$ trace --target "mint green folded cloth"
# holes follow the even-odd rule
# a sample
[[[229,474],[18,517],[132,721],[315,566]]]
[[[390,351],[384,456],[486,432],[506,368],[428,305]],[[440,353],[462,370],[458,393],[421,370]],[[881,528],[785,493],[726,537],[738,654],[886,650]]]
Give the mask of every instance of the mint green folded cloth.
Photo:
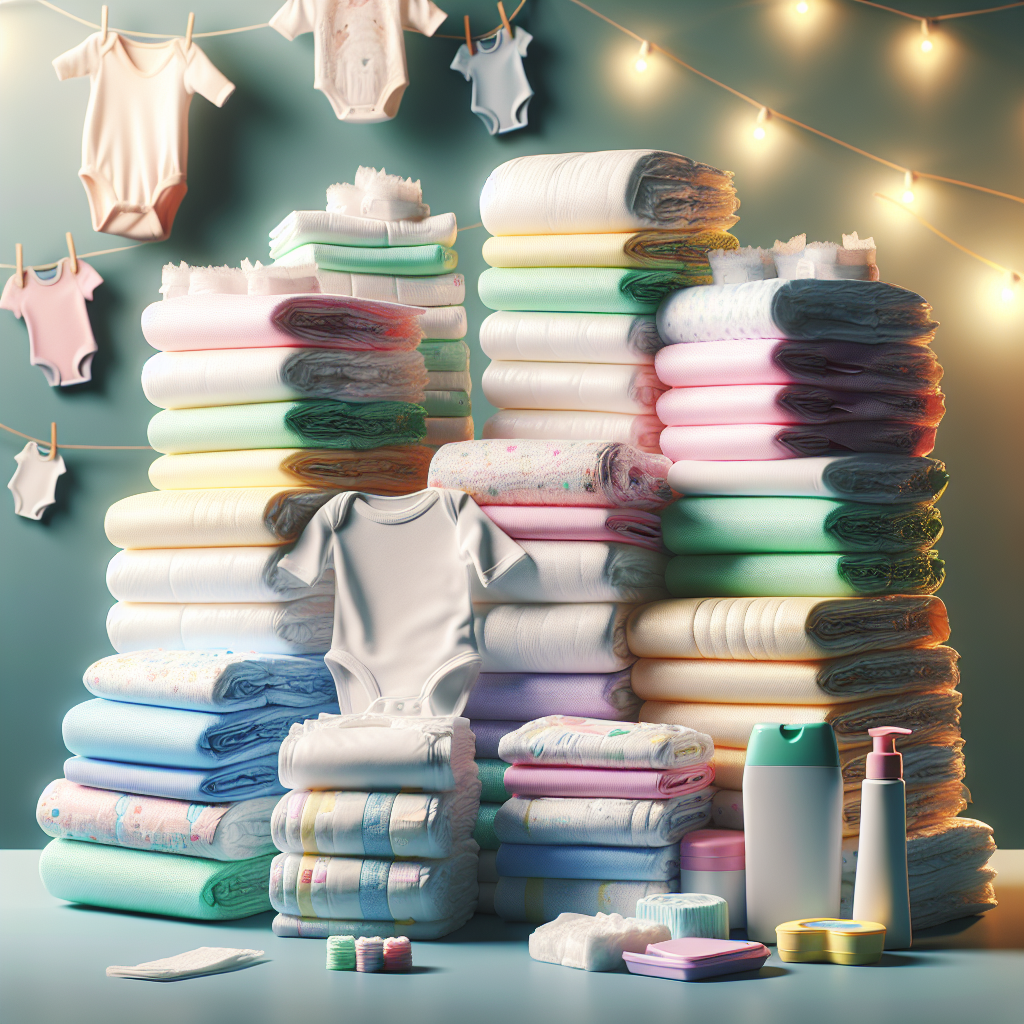
[[[429,390],[424,392],[423,406],[426,410],[426,415],[430,417],[465,417],[470,416],[472,411],[470,395],[464,391],[436,390]]]
[[[423,340],[416,349],[424,358],[425,369],[429,372],[457,372],[469,370],[469,348],[463,341],[435,340]]]
[[[132,911],[205,921],[228,920],[251,916],[271,909],[269,897],[269,878],[272,855],[236,861],[223,861],[107,846],[67,839],[56,839],[47,845],[40,856],[39,867],[41,879],[50,895],[67,901],[118,910]]]
[[[495,804],[481,803],[479,810],[476,825],[473,832],[473,838],[482,850],[497,850],[502,843],[495,832],[494,825],[495,818],[501,805],[496,803]]]
[[[505,788],[503,780],[505,772],[510,764],[500,759],[476,759],[477,770],[482,785],[482,789],[480,798],[482,803],[500,804],[511,798],[512,794]]]
[[[882,506],[812,497],[693,496],[680,499],[661,512],[663,542],[675,554],[770,552],[898,552],[929,549],[943,533],[939,511],[930,504]]]
[[[149,423],[148,434],[150,445],[163,454],[240,450],[291,448],[323,448],[363,450],[385,446],[420,443],[426,436],[425,412],[422,406],[401,402],[378,402],[354,403],[329,400],[304,400],[160,411]]]
[[[481,274],[478,284],[479,297],[486,307],[497,310],[602,312],[639,314],[655,312],[665,295],[688,284],[686,275],[665,271],[610,268],[489,268]]]
[[[934,551],[896,555],[874,554],[720,554],[678,555],[667,562],[665,584],[672,597],[794,596],[811,595],[825,597],[868,596],[892,594],[931,594],[941,586],[944,578],[944,563]]]
[[[394,246],[374,248],[316,243],[308,243],[290,251],[287,255],[275,261],[276,264],[292,266],[314,264],[319,268],[332,271],[409,276],[441,275],[455,270],[458,262],[457,252],[438,244],[409,246]]]

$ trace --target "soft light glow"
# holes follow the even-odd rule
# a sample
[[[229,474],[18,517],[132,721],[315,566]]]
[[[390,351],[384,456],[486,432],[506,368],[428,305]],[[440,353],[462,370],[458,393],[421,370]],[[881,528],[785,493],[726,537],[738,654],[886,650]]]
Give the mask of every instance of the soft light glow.
[[[651,47],[649,42],[644,39],[641,44],[638,56],[635,63],[635,69],[638,73],[642,73],[646,71],[648,67],[648,62],[647,58],[650,52]]]
[[[913,204],[915,197],[913,188],[916,177],[910,170],[905,172],[904,183],[904,190],[902,196],[902,202],[906,204]]]
[[[930,53],[933,49],[933,43],[929,36],[929,27],[927,19],[922,19],[920,24],[923,38],[920,44],[920,48],[923,53]]]
[[[766,125],[770,117],[770,113],[766,107],[761,107],[756,118],[756,124],[753,133],[754,139],[759,141],[765,139],[766,135]]]
[[[1003,303],[1011,303],[1017,298],[1021,282],[1021,276],[1011,271],[1006,273],[1000,293]]]
[[[809,10],[809,4],[806,2],[800,2],[796,4],[796,12],[799,14],[806,14]]]

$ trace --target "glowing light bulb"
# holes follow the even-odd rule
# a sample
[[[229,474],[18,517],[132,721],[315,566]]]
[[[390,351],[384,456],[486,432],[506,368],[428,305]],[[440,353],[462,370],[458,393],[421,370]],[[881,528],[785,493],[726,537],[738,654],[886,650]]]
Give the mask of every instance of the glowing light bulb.
[[[922,19],[920,24],[921,26],[921,32],[923,37],[920,44],[920,48],[923,53],[930,53],[933,49],[933,43],[929,36],[929,27],[927,19]]]
[[[809,9],[809,4],[806,2],[800,2],[796,4],[795,10],[799,14],[804,14],[808,13]]]
[[[640,73],[646,72],[648,66],[648,62],[647,58],[650,53],[651,47],[649,42],[644,39],[641,44],[638,56],[635,62],[635,70]]]
[[[754,139],[759,141],[765,139],[766,135],[766,125],[770,117],[770,113],[767,107],[761,107],[757,115],[755,127],[753,131],[753,135]]]
[[[902,202],[906,204],[910,204],[914,202],[915,197],[913,188],[916,177],[910,170],[905,172],[904,183],[904,190],[902,196]]]
[[[1017,298],[1017,294],[1020,287],[1021,279],[1020,275],[1012,271],[1008,271],[1004,278],[1003,285],[1000,292],[1003,303],[1008,303],[1012,302]]]

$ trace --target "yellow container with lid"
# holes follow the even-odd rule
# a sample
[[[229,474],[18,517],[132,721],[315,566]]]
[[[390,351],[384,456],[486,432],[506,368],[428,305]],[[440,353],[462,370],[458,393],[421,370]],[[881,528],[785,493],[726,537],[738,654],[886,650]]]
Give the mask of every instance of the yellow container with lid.
[[[795,920],[778,925],[776,929],[778,955],[783,962],[826,962],[845,965],[865,965],[878,962],[882,956],[886,931],[885,926],[876,922],[848,920],[833,918]]]

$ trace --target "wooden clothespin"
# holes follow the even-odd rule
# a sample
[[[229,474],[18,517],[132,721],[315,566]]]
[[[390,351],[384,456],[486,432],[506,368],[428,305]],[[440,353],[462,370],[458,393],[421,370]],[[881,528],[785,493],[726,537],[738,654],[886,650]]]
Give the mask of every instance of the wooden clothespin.
[[[105,43],[107,41],[108,31],[108,5],[101,5],[101,43]]]
[[[24,278],[23,249],[22,245],[19,241],[15,246],[16,252],[16,280],[19,287],[24,287]]]
[[[186,51],[191,47],[195,18],[194,12],[190,12],[188,17],[187,26],[185,37],[185,47]]]
[[[471,34],[470,23],[470,18],[468,14],[464,16],[464,27],[465,31],[466,45],[470,55],[474,55],[476,51],[474,42]]]
[[[51,428],[50,449],[46,461],[52,461],[56,459],[57,453],[57,427],[55,422],[51,422]]]
[[[75,247],[72,235],[69,230],[66,234],[66,240],[69,254],[70,266],[72,274],[78,274],[78,261]]]
[[[508,34],[510,39],[513,37],[513,32],[512,27],[506,13],[502,0],[498,0],[497,7],[503,27]]]

